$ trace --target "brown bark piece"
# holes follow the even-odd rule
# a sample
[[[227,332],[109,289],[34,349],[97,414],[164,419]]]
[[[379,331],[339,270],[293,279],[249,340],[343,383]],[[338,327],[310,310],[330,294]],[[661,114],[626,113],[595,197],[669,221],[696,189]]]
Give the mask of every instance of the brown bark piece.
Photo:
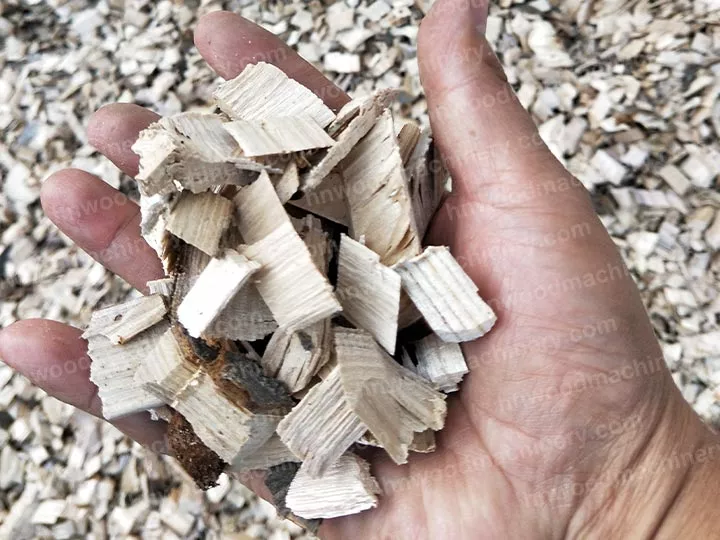
[[[167,437],[170,453],[193,479],[198,487],[204,491],[217,485],[217,480],[226,467],[226,463],[213,451],[205,445],[201,439],[197,436],[189,422],[179,413],[173,412],[168,428]]]

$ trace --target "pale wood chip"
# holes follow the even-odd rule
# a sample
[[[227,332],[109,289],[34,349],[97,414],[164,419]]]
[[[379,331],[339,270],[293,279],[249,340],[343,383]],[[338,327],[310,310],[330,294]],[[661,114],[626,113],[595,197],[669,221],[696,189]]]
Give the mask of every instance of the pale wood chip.
[[[41,502],[33,514],[31,521],[35,524],[40,524],[51,525],[57,522],[67,506],[67,501],[64,499],[48,499]]]
[[[86,339],[92,336],[101,335],[108,339],[114,344],[124,344],[145,330],[158,323],[166,316],[167,309],[162,296],[153,293],[153,295],[137,298],[121,304],[93,312],[90,323],[83,336]]]
[[[185,144],[186,157],[195,157],[211,163],[222,163],[238,153],[238,145],[234,140],[224,129],[224,124],[220,116],[209,114],[183,113],[161,119],[157,122],[168,132],[183,138],[178,140],[189,141],[193,144]]]
[[[140,166],[137,178],[141,193],[146,196],[171,193],[183,188],[198,194],[214,186],[229,184],[243,186],[249,179],[245,170],[260,171],[268,167],[241,156],[239,147],[233,138],[224,130],[222,120],[219,116],[193,113],[184,113],[161,119],[141,132],[132,149],[140,158]]]
[[[301,219],[291,218],[293,224],[296,230],[308,249],[315,265],[321,273],[327,277],[331,248],[328,234],[324,231],[321,220],[312,215],[308,215]]]
[[[313,387],[280,423],[277,428],[278,435],[293,453],[303,460],[303,466],[307,474],[312,477],[322,476],[345,452],[354,443],[358,441],[368,429],[348,405],[342,386],[339,368],[335,368],[323,382]]]
[[[324,67],[326,71],[333,71],[339,73],[358,73],[361,69],[361,65],[360,56],[356,54],[336,52],[328,52],[324,58]]]
[[[291,222],[267,173],[262,172],[254,183],[240,189],[234,198],[234,202],[236,206],[237,222],[238,228],[245,243],[250,244],[258,242],[270,234],[282,225]]]
[[[305,519],[324,518],[331,518],[358,513],[377,506],[377,495],[382,492],[376,481],[370,474],[370,465],[354,454],[345,454],[329,467],[323,476],[315,477],[306,463],[303,464],[290,485],[285,502],[293,513]]]
[[[456,391],[465,374],[469,372],[460,344],[444,342],[437,336],[432,334],[415,344],[415,353],[417,360],[417,373],[432,383],[435,388],[446,393]]]
[[[172,256],[173,266],[171,276],[174,280],[173,294],[170,304],[171,319],[177,320],[177,310],[182,301],[192,287],[199,276],[208,264],[212,258],[201,250],[189,244],[185,244],[173,251]]]
[[[340,248],[336,294],[343,308],[343,315],[356,326],[369,332],[388,353],[395,354],[401,287],[401,277],[393,270],[381,264],[377,254],[360,243],[342,234]]]
[[[394,461],[399,464],[406,463],[409,449],[417,432],[422,432],[428,429],[438,430],[443,427],[446,413],[445,396],[432,388],[429,383],[411,371],[398,364],[377,345],[370,334],[364,331],[338,328],[334,330],[337,361],[342,384],[348,405],[357,415]]]
[[[327,279],[317,268],[307,247],[289,222],[282,225],[261,240],[245,248],[242,253],[251,260],[258,263],[261,267],[256,276],[256,286],[280,326],[295,329],[303,328],[341,311],[341,307],[334,295],[330,284]]]
[[[330,319],[326,319],[310,325],[306,328],[294,331],[284,328],[279,329],[269,342],[262,359],[262,364],[266,374],[275,377],[285,383],[292,393],[296,393],[304,389],[316,374],[330,359],[332,344]],[[306,245],[317,269],[326,277],[330,254],[330,247],[327,234],[323,231],[321,221],[313,216],[309,215],[302,219],[292,219],[294,227]]]
[[[166,298],[171,298],[173,293],[175,279],[170,277],[154,280],[148,281],[147,284],[148,289],[151,295],[158,294]]]
[[[287,386],[291,393],[297,393],[306,388],[313,378],[326,364],[330,358],[332,350],[332,326],[330,320],[326,319],[315,323],[303,329],[290,332],[284,329],[279,329],[272,337],[264,353],[261,361],[266,375],[272,376],[283,382]]]
[[[280,464],[290,462],[300,462],[300,459],[292,453],[282,441],[279,436],[275,434],[268,439],[255,453],[238,459],[230,465],[228,472],[232,473],[250,470],[265,470]]]
[[[276,192],[280,201],[283,205],[289,202],[294,195],[298,192],[300,184],[299,175],[297,164],[292,160],[286,167],[282,175],[277,180],[273,182]]]
[[[341,109],[335,122],[329,129],[330,133],[337,138],[337,142],[316,166],[311,169],[302,179],[302,189],[306,192],[318,188],[333,170],[353,149],[358,143],[374,126],[378,118],[387,108],[396,95],[394,91],[386,90],[378,93],[373,96],[354,100]]]
[[[387,110],[377,121],[374,126],[341,164],[351,225],[351,236],[357,240],[364,238],[367,246],[380,255],[382,264],[391,265],[421,253],[421,247],[398,143],[395,135],[391,113]]]
[[[409,447],[409,451],[419,453],[433,453],[436,449],[435,432],[431,429],[427,430],[422,432],[416,432],[414,435],[413,440]],[[382,448],[382,444],[377,440],[371,432],[368,432],[360,439],[359,444]]]
[[[690,180],[676,167],[672,165],[667,165],[658,170],[658,175],[679,195],[684,195],[692,186]]]
[[[141,195],[140,200],[141,220],[140,231],[141,235],[145,240],[154,250],[162,262],[165,272],[168,273],[169,269],[169,262],[166,251],[166,246],[171,235],[167,230],[167,223],[169,215],[177,199],[176,194],[158,194],[151,196]]]
[[[419,134],[415,145],[407,158],[405,168],[418,234],[423,239],[435,215],[448,194],[449,173],[445,167],[434,144],[429,130],[423,130]]]
[[[241,148],[244,156],[251,157],[282,154],[331,147],[336,143],[311,117],[300,115],[266,118],[251,120],[238,120],[224,124],[224,128],[233,138]]]
[[[427,430],[423,432],[415,433],[414,439],[409,448],[410,451],[420,453],[433,453],[436,449],[436,441],[435,432],[432,430]]]
[[[204,333],[207,337],[216,338],[223,338],[240,341],[253,341],[262,339],[275,331],[278,327],[272,313],[258,291],[256,285],[251,282],[242,287]]]
[[[185,327],[190,335],[197,338],[206,331],[234,297],[259,268],[258,264],[250,261],[245,257],[232,250],[225,250],[220,257],[212,259],[200,275],[178,308],[177,313],[179,322]]]
[[[157,124],[153,124],[139,134],[137,141],[133,144],[132,149],[139,157],[139,172],[136,176],[141,193],[148,196],[173,192],[177,189],[167,171],[168,167],[177,160],[178,145],[173,135]]]
[[[329,125],[335,117],[334,113],[311,91],[286,75],[283,71],[271,64],[260,62],[260,63],[248,65],[238,76],[221,84],[216,90],[213,95],[219,107],[233,119],[258,120],[281,116],[290,116],[307,115],[323,128]]]
[[[224,233],[230,225],[233,206],[231,201],[219,195],[207,192],[199,194],[184,193],[171,212],[166,229],[174,235],[211,256],[215,256],[218,252],[220,241]]]
[[[307,211],[322,217],[343,226],[349,226],[350,222],[342,177],[339,173],[333,172],[328,175],[317,187],[303,194],[300,198],[289,201],[290,205]]]
[[[405,122],[402,126],[398,135],[398,142],[402,161],[405,166],[407,166],[409,160],[418,146],[418,144],[424,132],[415,122]]]
[[[145,363],[151,362],[156,340],[168,329],[169,324],[165,321],[157,324],[123,345],[116,345],[100,334],[95,334],[88,337],[88,354],[92,360],[90,367],[90,380],[98,386],[98,394],[102,402],[103,415],[105,419],[111,420],[135,413],[162,406],[163,402],[134,381],[135,372]]]
[[[477,294],[478,288],[467,275],[446,247],[428,247],[421,255],[410,260],[400,263],[393,268],[401,275],[403,287],[434,332],[444,341],[453,342],[461,342],[474,340],[488,332],[496,322],[496,317],[492,310]]]

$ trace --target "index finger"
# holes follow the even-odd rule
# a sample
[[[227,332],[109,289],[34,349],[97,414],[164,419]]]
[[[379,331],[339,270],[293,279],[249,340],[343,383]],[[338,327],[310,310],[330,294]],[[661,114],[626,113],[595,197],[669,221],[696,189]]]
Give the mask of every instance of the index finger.
[[[227,79],[237,76],[247,65],[263,61],[277,66],[289,76],[309,88],[331,108],[337,111],[351,98],[276,36],[251,22],[235,14],[220,11],[208,14],[199,21],[195,34],[196,46],[209,65],[221,76]],[[131,149],[140,132],[150,124],[158,120],[159,116],[153,112],[136,105],[119,103],[103,107],[92,115],[88,128],[88,136],[92,145],[129,176],[136,176],[138,169],[138,157]]]
[[[204,16],[199,22],[195,32],[195,44],[202,55],[212,68],[223,78],[229,79],[237,76],[247,65],[262,62],[273,64],[293,79],[310,89],[332,109],[337,111],[350,100],[349,96],[329,80],[319,71],[276,36],[270,32],[234,13],[223,11],[217,11]]]

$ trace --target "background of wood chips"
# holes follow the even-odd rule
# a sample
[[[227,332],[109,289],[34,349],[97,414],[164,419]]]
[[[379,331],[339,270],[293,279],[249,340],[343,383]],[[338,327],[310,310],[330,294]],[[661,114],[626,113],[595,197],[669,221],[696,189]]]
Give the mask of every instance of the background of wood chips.
[[[720,273],[720,195],[716,189],[720,165],[720,37],[719,0],[502,0],[494,3],[487,30],[524,105],[532,112],[545,141],[592,192],[596,206],[637,280],[676,381],[686,397],[706,420],[720,426],[720,298],[716,298]],[[0,327],[28,317],[47,317],[83,326],[96,306],[119,302],[130,289],[81,252],[44,217],[38,201],[40,183],[52,172],[68,165],[89,170],[130,195],[134,185],[88,145],[84,129],[92,110],[114,101],[137,102],[166,115],[205,105],[216,80],[192,45],[192,30],[199,15],[222,7],[239,12],[284,38],[346,89],[360,95],[381,87],[404,87],[402,113],[424,120],[426,105],[418,82],[415,43],[418,22],[430,0],[283,1],[11,0],[0,3],[0,128]],[[237,483],[226,480],[205,495],[194,489],[173,461],[148,454],[113,428],[53,400],[0,362],[0,538],[140,537],[145,538],[290,538],[303,537],[302,529],[277,519],[274,510]]]

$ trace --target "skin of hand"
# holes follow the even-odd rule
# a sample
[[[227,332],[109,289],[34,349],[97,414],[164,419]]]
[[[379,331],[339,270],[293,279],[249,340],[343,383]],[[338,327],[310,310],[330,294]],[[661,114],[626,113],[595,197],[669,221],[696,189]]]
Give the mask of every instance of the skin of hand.
[[[686,404],[673,383],[636,288],[613,243],[592,208],[588,194],[551,154],[508,84],[499,63],[483,35],[487,12],[486,0],[438,0],[420,27],[419,64],[435,137],[453,177],[453,193],[437,215],[428,241],[448,245],[498,315],[498,324],[484,339],[463,346],[471,370],[458,393],[448,397],[448,418],[434,454],[413,454],[406,466],[396,466],[379,451],[372,459],[373,471],[385,492],[376,510],[324,522],[321,537],[391,539],[450,538],[676,537],[680,532],[706,538],[711,531],[720,442]],[[139,208],[91,173],[68,169],[50,177],[43,185],[42,204],[50,218],[85,251],[140,290],[163,273],[158,258],[139,235]],[[100,417],[102,407],[89,377],[89,361],[79,330],[51,321],[29,320],[16,323],[0,333],[0,357],[53,396]],[[251,62],[270,61],[313,90],[335,111],[349,98],[271,34],[233,14],[216,11],[200,20],[194,39],[203,56],[221,77],[232,78]],[[93,145],[128,175],[137,174],[138,160],[130,149],[139,132],[159,117],[136,105],[119,104],[103,107],[92,118],[87,132]],[[163,426],[141,413],[115,422],[116,427],[152,449],[163,451]]]

